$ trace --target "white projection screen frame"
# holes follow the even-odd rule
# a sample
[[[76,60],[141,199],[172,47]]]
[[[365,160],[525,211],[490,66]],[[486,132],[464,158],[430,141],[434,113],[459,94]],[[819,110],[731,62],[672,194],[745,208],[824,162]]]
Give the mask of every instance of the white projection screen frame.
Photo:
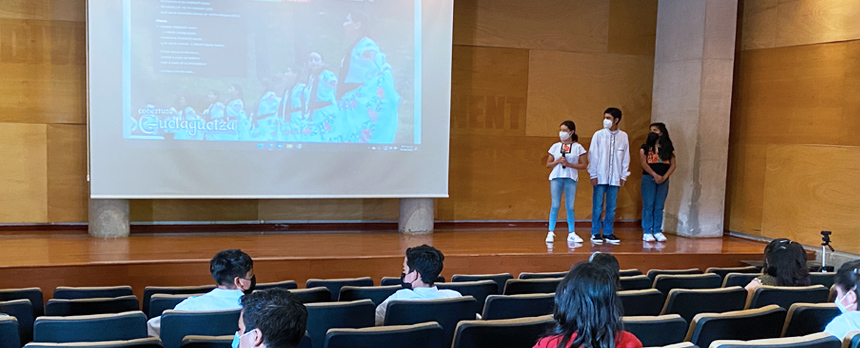
[[[93,199],[328,198],[423,198],[448,197],[448,178],[453,0],[87,0],[88,151],[90,190]]]

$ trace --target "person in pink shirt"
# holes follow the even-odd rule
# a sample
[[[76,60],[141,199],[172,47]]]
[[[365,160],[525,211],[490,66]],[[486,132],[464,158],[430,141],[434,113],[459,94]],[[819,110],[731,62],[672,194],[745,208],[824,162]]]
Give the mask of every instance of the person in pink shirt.
[[[533,348],[576,348],[580,347],[599,348],[639,348],[643,345],[634,335],[623,330],[622,320],[623,308],[616,294],[618,287],[616,280],[606,267],[593,263],[580,263],[571,269],[567,276],[562,280],[555,293],[555,307],[553,316],[556,322],[554,333],[540,339]]]

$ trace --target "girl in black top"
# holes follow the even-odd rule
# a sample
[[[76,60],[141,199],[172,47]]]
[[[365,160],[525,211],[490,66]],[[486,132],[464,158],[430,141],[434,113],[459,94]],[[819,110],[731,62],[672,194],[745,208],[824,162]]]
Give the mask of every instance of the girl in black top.
[[[665,202],[668,193],[669,179],[676,167],[676,159],[674,155],[674,148],[665,125],[661,123],[652,123],[646,142],[639,149],[640,161],[643,171],[641,186],[643,202],[642,224],[643,230],[643,241],[650,242],[665,242],[666,238],[662,232],[663,214]]]

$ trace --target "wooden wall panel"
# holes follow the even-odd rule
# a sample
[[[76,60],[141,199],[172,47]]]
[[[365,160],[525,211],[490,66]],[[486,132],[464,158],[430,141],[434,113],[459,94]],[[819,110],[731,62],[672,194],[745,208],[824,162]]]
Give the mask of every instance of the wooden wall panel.
[[[755,1],[744,1],[742,44],[743,49],[757,49],[804,45],[860,39],[860,27],[856,20],[860,14],[860,2],[853,0],[821,0],[817,1],[803,0],[757,0]]]
[[[615,54],[627,54],[653,57],[655,52],[657,1],[621,0],[611,0],[610,5],[608,40],[608,53]]]
[[[259,220],[335,220],[388,221],[397,220],[399,215],[399,199],[321,199],[317,200],[260,200],[258,204]]]
[[[152,200],[152,217],[154,221],[258,221],[258,200],[229,200],[223,199],[201,200],[173,199],[175,200]]]
[[[0,195],[0,221],[31,222],[42,222],[47,221],[47,189],[46,126],[41,124],[2,123],[0,127],[0,159],[0,181],[3,185]]]
[[[4,0],[3,5],[0,9],[0,18],[27,19],[36,19],[43,20],[85,22],[86,16],[86,0]]]
[[[47,212],[48,221],[55,222],[78,222],[87,220],[87,211],[89,190],[86,179],[86,146],[86,125],[66,125],[48,124],[47,129]]]

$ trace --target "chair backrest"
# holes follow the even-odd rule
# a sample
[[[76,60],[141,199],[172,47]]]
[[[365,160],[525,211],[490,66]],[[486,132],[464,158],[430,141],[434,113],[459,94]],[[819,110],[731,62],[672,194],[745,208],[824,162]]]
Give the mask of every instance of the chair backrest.
[[[621,290],[635,290],[648,289],[652,287],[653,281],[648,276],[642,275],[636,276],[621,276],[620,278]]]
[[[24,347],[29,348],[112,348],[163,348],[163,346],[160,339],[156,337],[147,337],[149,338],[144,338],[129,340],[105,341],[81,343],[82,342],[63,343],[41,342],[33,342],[29,343]]]
[[[678,315],[674,314],[654,316],[624,316],[622,319],[625,330],[631,333],[635,336],[642,342],[643,346],[659,346],[679,343],[683,341],[685,337],[685,332],[688,325],[686,321]]]
[[[744,287],[750,283],[754,279],[762,274],[746,273],[729,273],[725,275],[723,282],[722,287],[728,287],[737,286]]]
[[[554,321],[551,315],[544,316],[501,320],[463,320],[457,325],[452,348],[473,348],[496,347],[527,348],[533,347],[540,337],[547,332],[549,327],[553,325]]]
[[[826,303],[796,303],[792,304],[788,311],[782,333],[782,337],[787,337],[802,336],[824,331],[825,327],[837,316],[842,314],[835,303],[828,302]]]
[[[28,299],[17,299],[19,300],[5,301],[0,302],[0,313],[4,313],[17,318],[18,336],[20,340],[20,344],[22,345],[33,340],[33,330],[34,320],[32,306]],[[0,337],[4,337],[1,334]]]
[[[381,287],[382,286],[401,285],[401,281],[400,277],[382,277],[380,283]],[[434,282],[445,282],[445,277],[440,275],[439,275]]]
[[[341,288],[338,301],[352,301],[366,299],[371,300],[374,304],[378,305],[394,293],[403,288],[399,285],[393,285],[389,286],[358,287],[350,286],[345,286]]]
[[[708,347],[714,340],[731,339],[748,340],[779,337],[786,314],[786,310],[776,305],[770,305],[761,308],[721,313],[704,313],[696,315],[691,323],[685,339],[701,347]]]
[[[786,309],[790,308],[793,303],[822,303],[826,302],[829,295],[829,289],[821,285],[812,285],[814,286],[796,287],[781,287],[763,286],[756,288],[749,303],[748,308],[759,308],[767,305],[774,304],[778,305]]]
[[[306,283],[306,288],[324,287],[328,289],[330,293],[330,301],[336,301],[340,293],[340,289],[344,286],[373,286],[374,284],[372,278],[368,277],[363,277],[359,278],[352,278],[330,279],[308,279]]]
[[[22,346],[19,334],[19,329],[17,319],[12,316],[0,317],[0,348],[18,348]]]
[[[172,309],[177,305],[189,297],[199,295],[201,294],[153,294],[150,298],[150,303],[148,317],[153,318],[161,315],[165,310]]]
[[[697,268],[691,268],[687,269],[652,269],[647,272],[647,276],[651,279],[652,283],[658,275],[683,275],[700,274],[704,274],[701,270]]]
[[[661,347],[654,347],[657,348],[700,348],[694,344],[690,342],[680,342],[682,343],[678,343],[667,345],[665,345]]]
[[[548,294],[532,294],[510,295],[491,295],[486,298],[483,310],[482,319],[486,320],[509,319],[547,315],[552,313],[554,306],[554,293]]]
[[[197,335],[188,335],[183,338],[180,344],[180,348],[231,348],[232,342],[234,335],[211,336]]]
[[[518,279],[545,279],[562,278],[566,276],[569,271],[564,271],[562,272],[535,272],[537,273],[529,272],[523,272],[519,274]]]
[[[562,278],[551,278],[547,279],[513,279],[507,280],[502,294],[508,295],[542,293],[554,293],[560,283]]]
[[[142,300],[143,312],[147,314],[151,313],[149,308],[151,297],[155,294],[167,294],[171,295],[186,294],[200,294],[207,293],[215,288],[215,285],[206,285],[202,286],[148,286],[144,288]]]
[[[619,270],[619,276],[623,277],[636,276],[643,275],[643,274],[639,269],[633,268],[631,269],[625,269]]]
[[[828,288],[833,287],[836,272],[829,272],[825,273],[817,272],[810,272],[810,285],[822,285]]]
[[[72,299],[51,299],[47,301],[45,313],[49,316],[68,316],[119,313],[140,310],[140,305],[136,296],[126,296],[111,298],[94,298]]]
[[[656,277],[654,281],[654,288],[662,292],[664,296],[668,296],[669,291],[673,289],[708,289],[719,288],[721,284],[721,278],[717,275],[712,273],[710,274],[697,274],[671,275],[663,274]]]
[[[344,302],[312,303],[305,305],[308,311],[307,326],[307,330],[311,339],[312,348],[323,348],[325,339],[326,332],[330,329],[335,328],[362,328],[374,326],[376,305],[370,300],[365,299],[356,301]]]
[[[731,340],[718,340],[713,342],[709,348],[840,348],[843,344],[839,339],[827,333],[820,332],[800,337],[795,337],[768,339],[762,339],[745,341]]]
[[[313,287],[315,288],[295,289],[289,291],[296,295],[301,299],[304,304],[322,302],[331,302],[331,294],[328,288],[324,287]]]
[[[44,315],[44,305],[43,294],[40,288],[35,287],[33,288],[9,289],[0,289],[0,301],[9,301],[23,299],[29,300],[32,306],[34,318]]]
[[[438,289],[445,289],[457,291],[464,296],[471,296],[475,298],[478,303],[479,307],[478,311],[479,313],[483,311],[484,302],[489,295],[498,294],[498,287],[497,283],[491,280],[481,280],[483,281],[465,282],[435,283]]]
[[[265,290],[274,288],[278,288],[290,290],[299,288],[297,282],[293,280],[287,280],[285,281],[274,282],[264,283],[257,283],[255,286],[255,290]]]
[[[329,348],[376,348],[380,347],[393,348],[438,348],[443,347],[444,331],[441,325],[435,322],[426,322],[421,324],[375,327],[356,329],[332,329],[327,332],[324,347]]]
[[[147,337],[146,317],[141,311],[133,311],[124,313],[61,317],[44,316],[36,319],[34,326],[34,342],[85,342],[129,340]]]
[[[183,338],[189,335],[196,335],[217,336],[234,334],[238,328],[238,320],[240,313],[240,309],[226,311],[185,311],[165,310],[161,317],[161,327],[160,336],[165,348],[178,348]]]
[[[860,347],[860,331],[853,331],[846,334],[847,335],[843,338],[843,342],[842,347],[845,348],[856,348]]]
[[[134,296],[131,286],[113,286],[111,287],[58,287],[54,290],[53,297],[55,299],[76,299],[99,298],[113,298],[125,296]]]
[[[695,315],[701,313],[721,313],[725,312],[743,310],[745,306],[748,292],[743,288],[739,287],[732,287],[728,288],[704,289],[675,289],[671,290],[663,308],[661,314],[678,314],[688,322],[691,322]]]
[[[457,323],[462,320],[471,320],[475,318],[478,308],[478,303],[472,296],[465,296],[463,297],[421,301],[390,301],[387,308],[384,321],[385,325],[408,325],[432,321],[439,323],[444,329],[443,345],[448,348],[453,340],[453,336]]]
[[[491,280],[495,281],[498,285],[498,290],[497,294],[501,294],[504,289],[505,283],[508,279],[513,279],[513,276],[509,273],[500,273],[498,274],[487,274],[465,275],[460,275],[458,274],[451,277],[451,282],[466,282],[470,281]]]
[[[663,295],[658,289],[643,289],[641,290],[626,290],[618,291],[617,295],[622,304],[624,316],[655,316],[659,314],[663,306]]]
[[[757,274],[761,273],[760,267],[750,266],[745,266],[743,267],[710,267],[705,270],[705,273],[713,273],[719,275],[722,281],[728,273],[750,273]]]

